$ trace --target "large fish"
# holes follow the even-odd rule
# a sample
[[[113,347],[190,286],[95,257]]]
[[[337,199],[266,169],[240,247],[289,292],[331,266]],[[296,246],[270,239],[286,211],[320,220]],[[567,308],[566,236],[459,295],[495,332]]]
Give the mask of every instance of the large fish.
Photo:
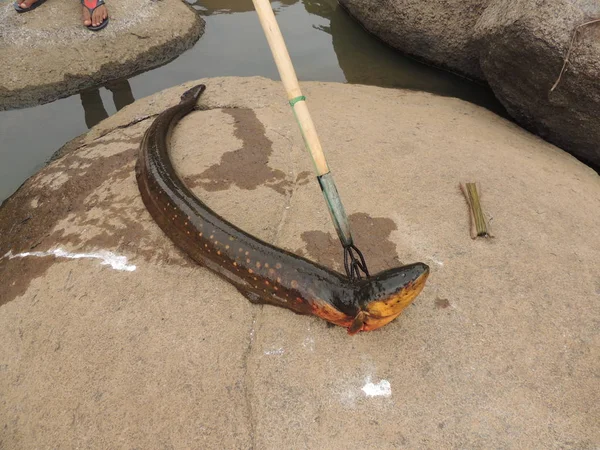
[[[347,328],[349,334],[380,328],[398,317],[422,290],[429,273],[429,267],[421,262],[383,271],[366,279],[355,281],[297,255],[271,245],[245,232],[218,215],[194,195],[179,178],[172,165],[169,155],[169,143],[171,132],[180,119],[193,110],[205,86],[199,85],[188,90],[182,95],[180,103],[159,114],[145,133],[140,148],[135,171],[141,196],[150,214],[167,236],[182,250],[194,260],[231,283],[253,303],[275,305],[301,314],[318,316],[331,323]]]

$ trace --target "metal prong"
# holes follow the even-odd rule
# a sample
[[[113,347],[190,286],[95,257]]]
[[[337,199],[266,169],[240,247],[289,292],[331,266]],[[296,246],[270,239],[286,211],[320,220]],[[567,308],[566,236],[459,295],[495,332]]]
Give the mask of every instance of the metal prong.
[[[362,254],[358,248],[354,245],[344,246],[344,264],[345,268],[348,278],[352,281],[358,280],[362,278],[361,271],[363,272],[366,277],[370,277],[366,263]]]

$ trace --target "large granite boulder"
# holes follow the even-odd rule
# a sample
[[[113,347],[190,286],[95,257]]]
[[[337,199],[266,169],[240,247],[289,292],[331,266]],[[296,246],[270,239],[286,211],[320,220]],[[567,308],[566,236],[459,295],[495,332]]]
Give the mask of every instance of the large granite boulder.
[[[596,0],[555,0],[551,1],[509,0],[496,0],[489,5],[477,23],[476,34],[479,45],[480,64],[486,79],[497,97],[516,121],[521,125],[585,161],[600,168],[600,22],[580,28],[569,55],[567,68],[555,89],[551,90],[558,78],[569,49],[576,27],[595,18],[600,20],[600,3]]]
[[[551,91],[560,73],[576,27],[588,21],[600,18],[600,3],[596,0],[562,0],[550,1],[508,0],[430,1],[408,0],[339,0],[342,5],[370,31],[392,46],[427,62],[487,82],[508,112],[520,125],[569,152],[596,168],[600,168],[600,36],[600,22],[581,28],[570,55],[567,69],[555,90]]]
[[[0,447],[10,449],[52,448],[355,449],[485,448],[594,449],[600,445],[598,372],[600,368],[600,275],[598,271],[600,199],[600,180],[596,173],[566,153],[484,109],[460,100],[423,93],[335,83],[302,83],[352,225],[353,235],[373,271],[415,261],[425,261],[433,270],[424,291],[400,318],[378,331],[349,337],[344,329],[276,307],[254,305],[210,271],[191,262],[166,238],[143,206],[133,171],[140,139],[156,114],[175,103],[189,83],[134,102],[65,147],[53,162],[27,181],[0,209]],[[172,153],[176,169],[200,198],[235,224],[269,242],[341,271],[341,249],[282,85],[262,78],[220,78],[204,80],[208,87],[201,101],[209,110],[192,112],[174,129]],[[484,210],[493,217],[494,240],[471,240],[466,203],[457,186],[460,181],[480,181]]]
[[[30,12],[18,14],[10,1],[0,3],[0,60],[4,62],[0,67],[0,110],[32,106],[53,101],[116,80],[129,77],[171,61],[193,45],[204,32],[204,21],[195,11],[180,0],[129,0],[121,2],[107,2],[110,20],[106,28],[98,32],[91,32],[81,24],[81,2],[70,0],[51,0]]]
[[[368,30],[393,47],[417,58],[471,78],[482,80],[483,74],[479,66],[478,54],[472,30],[489,0],[370,0],[339,0],[340,4]]]

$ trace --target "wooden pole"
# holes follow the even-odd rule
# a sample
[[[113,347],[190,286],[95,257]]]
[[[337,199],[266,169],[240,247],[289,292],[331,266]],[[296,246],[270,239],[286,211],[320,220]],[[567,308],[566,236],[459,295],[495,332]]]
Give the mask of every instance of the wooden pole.
[[[313,122],[300,87],[288,52],[269,0],[253,0],[254,6],[265,34],[287,94],[289,102],[292,108],[302,133],[305,145],[312,157],[320,186],[328,206],[330,214],[337,233],[344,250],[344,263],[347,275],[352,280],[361,278],[361,271],[368,277],[369,273],[362,253],[354,245],[347,216],[328,166]]]
[[[257,12],[281,78],[301,130],[306,146],[310,153],[315,164],[316,171],[319,176],[327,174],[329,170],[316,130],[300,88],[294,68],[271,6],[269,0],[253,0],[254,6]]]

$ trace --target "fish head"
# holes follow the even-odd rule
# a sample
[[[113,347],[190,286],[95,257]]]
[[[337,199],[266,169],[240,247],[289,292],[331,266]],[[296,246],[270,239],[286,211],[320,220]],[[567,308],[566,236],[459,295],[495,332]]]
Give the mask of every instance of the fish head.
[[[429,274],[429,267],[423,263],[416,263],[386,270],[359,282],[355,291],[356,299],[360,309],[353,322],[348,329],[348,334],[355,334],[361,331],[371,331],[382,327],[397,318],[406,307],[410,305],[423,289]]]

